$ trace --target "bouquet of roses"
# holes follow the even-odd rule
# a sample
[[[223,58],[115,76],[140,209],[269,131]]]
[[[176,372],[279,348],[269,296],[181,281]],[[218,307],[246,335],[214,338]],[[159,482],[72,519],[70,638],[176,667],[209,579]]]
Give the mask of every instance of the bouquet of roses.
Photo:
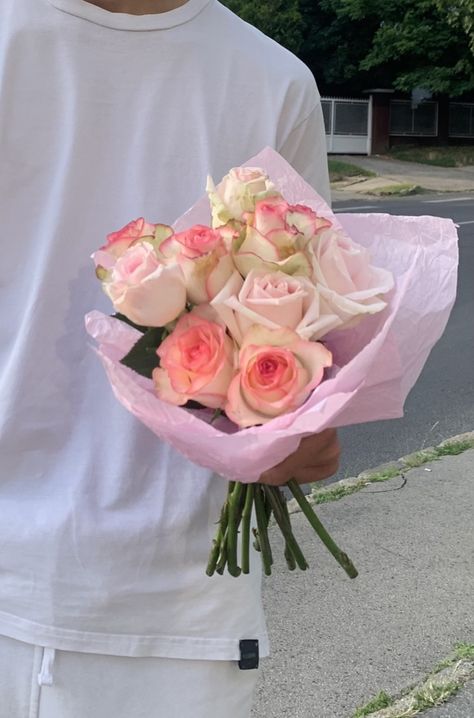
[[[374,261],[367,246],[357,243],[321,200],[276,153],[267,150],[255,159],[267,170],[250,166],[233,169],[216,187],[209,177],[206,197],[172,227],[139,219],[107,237],[107,243],[93,255],[97,274],[117,313],[110,319],[94,311],[87,318],[88,331],[102,344],[99,351],[118,399],[156,433],[193,459],[230,479],[206,573],[248,573],[251,536],[262,557],[265,574],[271,573],[272,555],[267,529],[272,516],[283,533],[288,568],[307,568],[307,562],[294,535],[281,489],[257,483],[259,474],[295,450],[302,437],[330,426],[400,415],[404,399],[422,367],[430,349],[443,330],[454,299],[457,256],[455,226],[443,219],[436,234],[426,221],[414,229],[418,242],[406,246],[407,228],[390,226],[391,241],[396,242],[398,228],[402,261],[394,262],[394,248],[385,253],[389,261]],[[413,300],[414,259],[416,254],[420,269],[431,266],[433,243],[448,259],[443,266],[429,269],[444,281],[438,300],[417,308],[420,332],[405,372],[402,345],[417,329],[396,330],[397,321]],[[351,578],[358,575],[353,565],[325,530],[295,480],[287,484],[319,537]],[[371,227],[366,216],[366,239],[376,240],[380,251],[386,238],[379,223]],[[423,277],[424,287],[429,287],[430,276]],[[242,538],[238,560],[238,533]]]

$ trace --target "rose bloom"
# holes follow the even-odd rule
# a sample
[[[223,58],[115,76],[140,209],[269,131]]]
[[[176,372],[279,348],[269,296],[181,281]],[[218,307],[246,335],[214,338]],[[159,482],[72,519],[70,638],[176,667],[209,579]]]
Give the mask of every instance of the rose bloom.
[[[227,416],[241,428],[263,424],[278,416],[293,411],[303,404],[312,392],[322,381],[325,367],[332,366],[332,355],[321,343],[303,341],[295,332],[283,328],[272,330],[255,324],[246,334],[239,355],[239,371],[232,381],[228,391],[228,399],[225,409]]]
[[[234,262],[241,273],[245,276],[253,269],[266,269],[271,272],[279,271],[292,275],[312,276],[312,248],[311,241],[332,223],[320,217],[308,207],[300,205],[291,206],[281,197],[271,197],[256,202],[255,212],[248,226],[242,242],[238,242],[234,250]]]
[[[386,307],[386,303],[381,297],[394,287],[393,275],[387,270],[370,265],[370,255],[368,251],[341,233],[334,231],[327,231],[317,237],[313,243],[314,257],[314,271],[313,278],[320,294],[330,311],[339,316],[342,328],[353,326],[362,315],[379,313]]]
[[[144,242],[132,246],[119,257],[103,283],[104,290],[112,301],[116,311],[126,316],[133,322],[141,326],[154,327],[163,326],[177,318],[185,308],[186,300],[186,293],[183,274],[178,266],[165,266],[159,260],[151,244]]]
[[[222,289],[234,270],[234,266],[230,252],[230,244],[234,231],[228,227],[224,227],[217,230],[201,225],[196,225],[185,231],[172,235],[160,243],[159,251],[165,263],[176,262],[180,265],[184,276],[189,301],[194,304],[209,302]]]
[[[224,406],[229,385],[234,374],[234,344],[221,324],[209,321],[196,313],[192,312],[181,317],[174,330],[162,343],[157,351],[161,366],[153,371],[153,379],[156,391],[160,399],[176,405],[184,405],[191,399],[205,406],[216,409]]]
[[[265,271],[251,270],[244,281],[236,271],[222,290],[211,303],[220,318],[224,321],[235,341],[240,345],[244,335],[255,323],[271,329],[288,328],[294,331],[302,338],[308,340],[319,339],[341,323],[338,316],[327,311],[326,303],[321,301],[318,291],[311,281],[301,276],[292,277],[281,272],[269,273]]]
[[[102,270],[108,270],[112,268],[116,261],[129,247],[135,243],[146,239],[152,240],[155,234],[156,225],[149,223],[142,217],[130,222],[119,230],[107,235],[106,244],[93,254],[92,257],[98,270],[98,275],[101,280]]]
[[[216,188],[210,176],[207,181],[207,191],[211,205],[212,215],[212,227],[218,227],[234,220],[245,222],[248,215],[254,212],[256,201],[271,196],[281,197],[273,184],[262,169],[249,167],[239,167],[231,170],[222,180]]]

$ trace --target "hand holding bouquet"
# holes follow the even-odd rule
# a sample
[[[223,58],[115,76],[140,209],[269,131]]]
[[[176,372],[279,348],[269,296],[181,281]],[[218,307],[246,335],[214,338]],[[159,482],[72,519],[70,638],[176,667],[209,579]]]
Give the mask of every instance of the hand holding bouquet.
[[[399,415],[403,400],[447,318],[453,300],[454,234],[446,225],[442,239],[452,259],[443,270],[447,278],[437,322],[431,322],[404,377],[401,348],[392,327],[409,292],[413,271],[413,247],[406,248],[402,262],[374,262],[369,249],[353,240],[319,197],[271,150],[259,156],[281,181],[273,181],[264,170],[253,167],[234,168],[216,187],[210,178],[207,187],[212,219],[209,225],[201,221],[209,211],[202,201],[173,227],[137,220],[107,237],[107,244],[95,253],[96,272],[117,313],[112,321],[95,312],[88,316],[88,331],[102,342],[100,353],[118,398],[147,425],[198,463],[209,466],[231,480],[209,560],[208,575],[228,569],[233,576],[248,572],[252,517],[255,510],[254,545],[261,553],[266,574],[271,572],[272,557],[267,528],[272,516],[283,533],[288,567],[308,567],[292,530],[285,499],[278,488],[257,483],[259,475],[294,451],[303,437],[340,424]],[[315,531],[350,576],[357,575],[352,564],[323,528],[296,481],[289,481],[290,488]],[[373,389],[387,381],[383,407]],[[237,535],[241,531],[241,554],[239,562]],[[392,270],[398,269],[398,287],[394,281]],[[353,408],[359,396],[359,419]],[[428,263],[415,246],[422,264]]]

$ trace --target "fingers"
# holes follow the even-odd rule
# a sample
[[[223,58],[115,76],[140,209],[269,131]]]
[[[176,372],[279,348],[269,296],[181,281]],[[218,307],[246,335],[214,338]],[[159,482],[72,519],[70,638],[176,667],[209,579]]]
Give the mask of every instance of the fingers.
[[[300,483],[310,483],[327,478],[337,472],[339,464],[340,448],[336,429],[328,429],[320,433],[307,437],[301,441],[298,450],[275,467],[263,473],[259,482],[277,486],[285,484],[293,477]]]

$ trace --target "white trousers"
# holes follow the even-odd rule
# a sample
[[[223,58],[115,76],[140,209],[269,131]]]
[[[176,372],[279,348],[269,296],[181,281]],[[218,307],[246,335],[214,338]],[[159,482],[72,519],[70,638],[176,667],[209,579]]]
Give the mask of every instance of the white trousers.
[[[34,646],[0,636],[0,718],[249,718],[258,670],[240,671],[237,663],[222,661],[205,661],[156,658],[132,658],[61,651]]]

